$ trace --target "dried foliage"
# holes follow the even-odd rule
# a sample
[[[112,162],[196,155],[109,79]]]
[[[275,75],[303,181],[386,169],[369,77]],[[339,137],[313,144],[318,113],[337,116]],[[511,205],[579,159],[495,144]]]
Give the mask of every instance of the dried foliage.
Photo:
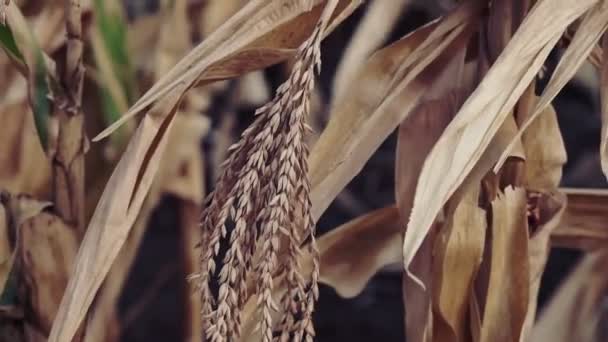
[[[119,301],[153,216],[166,196],[176,199],[179,272],[183,334],[188,341],[315,341],[313,316],[321,282],[348,299],[359,295],[377,272],[403,272],[404,333],[408,342],[604,341],[601,329],[608,289],[606,220],[608,193],[602,189],[561,188],[563,169],[569,158],[562,134],[570,129],[558,119],[556,97],[587,63],[596,71],[602,124],[598,159],[608,178],[608,63],[603,60],[608,43],[608,0],[491,0],[438,1],[362,0],[284,0],[162,1],[154,13],[133,17],[119,0],[0,1],[0,81],[1,89],[0,173],[0,341],[118,341],[130,322],[119,315]],[[394,134],[397,147],[388,162],[395,174],[386,208],[353,210],[361,215],[317,237],[316,223],[334,202],[358,201],[347,187]],[[585,256],[536,319],[544,274],[553,247],[576,249]],[[393,41],[391,32],[401,32],[403,14],[420,5],[440,16]],[[321,62],[341,48],[321,42],[344,22],[355,31],[336,65]],[[281,84],[276,88],[260,70],[283,62],[270,72]],[[249,107],[258,108],[249,124],[242,113]],[[359,8],[357,19],[347,20]]]

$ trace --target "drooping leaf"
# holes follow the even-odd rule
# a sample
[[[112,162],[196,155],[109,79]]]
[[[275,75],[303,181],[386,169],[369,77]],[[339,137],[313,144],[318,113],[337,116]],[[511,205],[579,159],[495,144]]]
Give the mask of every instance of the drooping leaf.
[[[529,284],[528,235],[528,229],[526,213],[526,194],[524,189],[507,187],[504,194],[500,194],[492,204],[491,253],[489,281],[482,319],[480,342],[515,342],[520,340],[520,336],[528,308]]]
[[[371,212],[335,228],[317,239],[320,255],[320,281],[332,287],[342,296],[348,298],[354,297],[362,291],[373,275],[386,266],[400,262],[401,258],[402,226],[399,219],[399,213],[395,205]],[[253,295],[246,303],[243,314],[243,321],[244,341],[251,341],[248,332],[252,332],[257,322],[254,315],[257,299]],[[309,274],[312,267],[312,256],[307,253],[301,257],[302,273]],[[278,280],[272,297],[279,298],[286,290],[284,283]]]
[[[571,43],[556,68],[549,82],[535,107],[534,111],[523,124],[518,135],[514,141],[516,141],[538,116],[541,115],[550,104],[558,93],[575,74],[581,65],[586,61],[608,26],[608,4],[604,1],[597,1],[594,7],[591,8],[584,17]],[[495,170],[501,167],[506,159],[508,154],[514,143],[512,143],[503,155],[496,165]]]
[[[250,2],[182,60],[131,108],[130,114],[136,113],[154,101],[156,103],[140,123],[109,181],[93,215],[77,256],[73,276],[70,280],[48,340],[54,342],[69,340],[73,337],[87,312],[97,291],[124,243],[136,219],[158,169],[179,104],[185,94],[203,74],[209,79],[214,79],[214,74],[230,75],[230,70],[239,72],[263,67],[278,61],[273,57],[269,59],[262,55],[254,61],[234,59],[232,54],[259,49],[282,49],[296,47],[310,34],[324,5],[321,1],[313,3],[293,0],[287,3],[264,0],[256,0]],[[339,11],[331,25],[338,23],[360,3],[343,0],[338,7]],[[224,63],[230,63],[225,69],[221,67]],[[119,121],[108,132],[119,126]]]
[[[314,146],[309,159],[312,190],[313,217],[318,218],[325,210],[337,195],[360,170],[372,154],[386,138],[410,113],[427,93],[429,87],[437,81],[446,70],[452,51],[462,49],[467,43],[478,9],[474,4],[467,2],[444,18],[425,26],[374,54],[346,92],[348,96],[332,110],[329,123]]]
[[[596,2],[591,0],[573,3],[565,0],[540,0],[534,7],[474,92],[465,103],[433,149],[426,161],[418,184],[412,214],[409,221],[404,243],[404,262],[407,270],[430,228],[433,221],[450,196],[456,191],[475,166],[512,109],[519,97],[534,78],[551,50],[560,38],[566,27],[580,16]]]
[[[178,86],[185,85],[184,89],[189,89],[195,85],[233,77],[280,62],[293,54],[295,50],[311,33],[323,7],[324,0],[288,0],[282,1],[257,0],[249,2],[212,34],[183,58],[139,99],[120,120],[109,127],[92,140],[96,141],[110,134],[123,123],[166,94],[176,92]],[[360,4],[361,0],[341,0],[326,33],[327,35]]]

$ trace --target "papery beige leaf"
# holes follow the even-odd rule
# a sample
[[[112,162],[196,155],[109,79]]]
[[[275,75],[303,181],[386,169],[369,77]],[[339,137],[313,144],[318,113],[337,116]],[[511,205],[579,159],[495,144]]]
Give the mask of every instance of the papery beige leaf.
[[[467,319],[466,315],[470,306],[469,297],[472,292],[474,280],[482,260],[486,235],[486,212],[478,206],[479,187],[471,188],[447,214],[446,221],[435,242],[435,263],[433,267],[435,276],[433,287],[433,294],[434,310],[437,315],[435,330],[435,338],[440,341],[466,341]]]
[[[43,210],[51,205],[49,202],[42,202],[25,195],[13,195],[4,191],[0,193],[0,292],[3,292],[14,262],[15,256],[15,247],[19,239],[21,227],[23,223],[40,214]]]
[[[429,87],[441,77],[454,50],[462,49],[466,44],[478,9],[475,4],[468,2],[446,17],[421,28],[374,54],[359,74],[352,86],[347,92],[350,96],[332,110],[329,123],[314,146],[309,159],[311,183],[313,187],[311,196],[313,207],[312,211],[313,217],[318,218],[325,210],[337,195],[360,170],[368,159],[386,138],[409,114],[427,93]]]
[[[420,286],[418,282],[422,282],[427,289],[433,288],[434,284],[433,269],[433,248],[437,235],[439,224],[434,224],[423,242],[419,251],[413,259],[411,264],[412,270],[416,271],[419,276],[416,280],[404,275],[402,284],[403,290],[403,299],[405,310],[405,335],[407,341],[420,342],[432,342],[434,339],[434,331],[432,306],[433,306],[431,294]]]
[[[433,149],[425,163],[418,184],[412,214],[409,221],[404,243],[404,262],[407,270],[435,218],[448,199],[458,188],[475,166],[512,109],[519,97],[534,78],[551,50],[558,41],[566,27],[580,16],[597,1],[590,0],[573,2],[564,0],[540,0],[535,6],[477,88],[465,103]]]
[[[334,229],[321,237],[317,241],[321,258],[321,270],[320,281],[334,288],[340,296],[347,298],[355,297],[364,289],[371,277],[384,267],[400,261],[402,255],[400,248],[402,236],[402,227],[399,220],[399,213],[395,207],[389,207],[371,212]],[[309,268],[310,256],[305,256],[302,265]]]
[[[544,110],[540,117],[532,123],[526,132],[521,136],[526,160],[525,165],[526,170],[524,185],[527,189],[539,191],[553,191],[557,189],[562,175],[562,168],[567,160],[566,150],[557,119],[557,115],[552,106],[548,106]]]
[[[541,278],[545,268],[548,259],[551,246],[550,241],[551,235],[560,222],[563,213],[566,206],[566,196],[561,193],[542,193],[534,196],[535,204],[534,210],[538,213],[538,220],[528,243],[529,260],[530,282],[528,306],[527,313],[520,339],[522,342],[530,340],[530,332],[536,318],[538,298],[541,282]]]
[[[507,187],[504,194],[499,194],[497,199],[492,203],[491,253],[489,281],[482,320],[480,342],[512,342],[519,341],[528,306],[529,286],[528,235],[528,229],[526,213],[526,193],[524,189]]]
[[[587,255],[560,287],[533,328],[530,341],[549,342],[591,342],[600,341],[597,337],[597,331],[599,324],[600,305],[608,292],[608,278],[606,271],[608,264],[608,250],[602,250]]]
[[[18,248],[18,257],[21,268],[19,283],[26,298],[20,298],[25,304],[27,309],[32,315],[35,328],[45,336],[49,333],[59,307],[62,296],[71,274],[78,247],[79,239],[75,229],[67,225],[58,217],[49,213],[41,213],[23,222],[20,228]]]
[[[413,202],[416,183],[426,157],[445,128],[449,123],[462,100],[462,92],[451,92],[444,95],[444,99],[431,100],[423,103],[407,118],[399,125],[395,167],[395,196],[402,220],[405,224],[410,214]]]
[[[461,59],[455,58],[451,61],[445,76],[454,82],[448,83],[440,80],[428,90],[425,95],[440,98],[422,103],[413,113],[400,124],[396,156],[395,183],[395,194],[401,221],[404,226],[411,211],[416,185],[423,163],[430,150],[452,118],[460,105],[464,94],[462,90],[449,90],[458,84],[458,75],[464,62],[464,52]],[[404,274],[403,281],[403,297],[406,310],[405,318],[406,336],[408,341],[432,341],[434,332],[432,306],[432,294],[421,290],[408,276]],[[436,285],[435,268],[437,253],[434,249],[440,239],[439,232],[437,238],[431,237],[426,238],[424,251],[414,259],[413,267],[418,269],[425,274],[423,281],[427,287]]]
[[[348,298],[354,297],[362,291],[373,275],[384,267],[401,261],[402,226],[399,219],[399,213],[395,205],[371,212],[342,225],[317,239],[317,243],[320,254],[320,281],[336,290],[339,295]],[[254,329],[256,322],[254,314],[257,304],[256,296],[252,296],[248,300],[243,312],[243,341],[249,341],[254,340],[250,334]],[[301,257],[302,273],[309,275],[312,267],[312,256],[307,253]],[[284,282],[278,280],[272,297],[279,298],[285,291]]]
[[[584,17],[571,43],[556,68],[549,82],[539,100],[532,115],[528,117],[526,122],[522,126],[516,140],[526,130],[537,117],[543,113],[560,91],[566,84],[576,73],[581,65],[585,62],[595,46],[608,26],[608,1],[600,0],[594,7],[590,8],[588,12]],[[496,170],[502,166],[511,147],[511,145],[501,157],[494,170]]]
[[[295,53],[295,49],[310,35],[322,11],[324,0],[255,0],[249,2],[205,40],[186,55],[131,107],[129,111],[120,119],[97,136],[94,141],[101,139],[115,131],[118,127],[148,106],[169,93],[179,92],[177,86],[189,89],[196,84],[233,77],[280,62]],[[341,0],[337,8],[332,22],[325,33],[327,34],[359,5],[362,0]]]
[[[181,97],[179,93],[167,98],[152,109],[142,120],[108,182],[91,220],[77,255],[74,271],[67,288],[49,337],[49,341],[66,341],[73,337],[93,300],[96,293],[127,237],[129,232],[135,221],[157,171],[166,144],[177,106]]]
[[[552,235],[551,240],[553,245],[557,247],[576,248],[589,251],[608,246],[608,226],[604,223],[607,221],[608,205],[608,190],[600,189],[575,189],[566,188],[561,189],[567,196],[568,205],[558,226]]]
[[[274,47],[279,48],[297,46],[300,35],[305,37],[311,32],[304,32],[308,24],[312,30],[323,4],[315,1],[316,7],[311,11],[313,3],[306,1],[280,1],[256,0],[249,3],[212,35],[185,57],[131,108],[130,114],[136,113],[156,100],[160,99],[140,123],[108,183],[92,218],[78,254],[74,275],[69,284],[49,338],[50,342],[70,340],[78,328],[104,278],[125,241],[142,205],[157,171],[178,104],[186,91],[206,72],[210,80],[214,74],[229,73],[221,66],[224,60],[233,61],[227,57],[251,47],[267,48]],[[344,13],[353,12],[359,1],[341,1],[339,9],[343,12],[337,15],[333,24],[345,18]],[[253,68],[258,68],[270,64],[266,59],[263,64],[247,64]],[[217,68],[212,74],[208,72],[211,67]],[[119,126],[119,121],[107,133]],[[241,72],[242,66],[235,63]],[[129,114],[122,117],[128,119]]]
[[[36,129],[32,112],[25,98],[26,89],[22,88],[23,92],[21,101],[3,106],[1,110],[2,126],[0,137],[0,179],[0,187],[11,193],[27,193],[42,199],[49,197],[51,171],[50,162],[43,150]]]

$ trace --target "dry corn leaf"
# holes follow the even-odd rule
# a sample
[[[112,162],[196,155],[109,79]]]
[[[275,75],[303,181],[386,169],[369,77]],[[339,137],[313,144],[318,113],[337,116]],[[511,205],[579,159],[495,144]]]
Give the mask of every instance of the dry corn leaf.
[[[561,189],[567,196],[568,205],[558,226],[551,237],[552,243],[555,247],[578,248],[584,250],[589,251],[608,246],[608,226],[606,226],[608,209],[608,190],[598,189],[573,189],[565,188]]]
[[[14,196],[7,192],[0,192],[0,293],[3,293],[10,273],[13,267],[15,256],[15,248],[19,239],[21,226],[23,223],[40,214],[46,208],[51,204],[47,202],[41,202],[27,196],[21,195]]]
[[[373,275],[384,267],[401,261],[402,226],[399,219],[399,213],[395,205],[371,212],[346,223],[316,239],[320,254],[320,281],[336,290],[339,295],[348,298],[354,297],[362,291]],[[254,328],[257,322],[254,315],[257,305],[257,296],[252,296],[247,302],[243,311],[243,341],[251,341],[256,339],[251,337],[247,338]],[[301,256],[302,274],[309,274],[312,267],[312,256],[307,253]],[[272,296],[279,299],[286,290],[284,282],[278,279]]]
[[[557,189],[562,175],[562,168],[567,160],[567,156],[564,143],[558,123],[556,113],[552,106],[548,106],[544,110],[540,117],[531,124],[527,131],[523,134],[522,139],[526,162],[525,163],[525,176],[524,185],[526,189],[538,191],[553,191]]]
[[[341,297],[350,298],[357,296],[364,288],[373,275],[385,266],[400,262],[402,254],[400,248],[402,237],[402,230],[399,219],[399,214],[395,207],[388,207],[369,213],[340,226],[319,238],[318,243],[321,263],[320,281],[334,288]],[[302,263],[306,269],[310,266],[311,257],[306,255]]]
[[[539,100],[534,111],[521,128],[517,138],[532,124],[536,118],[544,112],[559,92],[576,73],[581,65],[585,62],[602,35],[608,27],[608,2],[602,0],[596,1],[596,5],[590,9],[584,17],[570,45],[561,59],[554,72],[549,82]],[[503,164],[511,147],[511,145],[505,152],[497,164],[495,170],[499,169]]]
[[[186,55],[131,107],[129,111],[120,119],[97,136],[94,141],[98,140],[110,134],[125,122],[151,104],[169,93],[180,92],[177,86],[189,89],[199,83],[204,83],[233,77],[280,62],[293,54],[295,50],[311,33],[323,8],[324,0],[255,0],[249,2],[205,40]],[[327,34],[359,5],[362,0],[341,0],[336,9],[333,20],[328,27]]]
[[[395,182],[395,194],[401,221],[404,226],[411,211],[416,184],[424,161],[430,150],[452,118],[461,102],[462,96],[462,91],[450,91],[456,82],[451,83],[446,87],[446,83],[440,80],[424,95],[440,98],[422,103],[411,115],[402,122],[399,128],[396,157]],[[408,341],[433,341],[432,297],[430,293],[422,291],[405,275],[403,279],[404,303],[406,310],[405,318],[406,336]],[[435,259],[433,250],[437,239],[428,237],[425,243],[424,251],[414,259],[413,268],[417,268],[425,274],[424,283],[428,288],[434,280],[433,273]],[[462,59],[456,58],[451,62],[445,75],[452,79],[456,79],[464,62],[464,53],[461,53]]]
[[[435,263],[433,267],[435,276],[433,287],[433,294],[434,310],[436,314],[435,337],[437,341],[465,341],[467,334],[467,313],[470,305],[469,297],[472,292],[474,280],[482,260],[487,225],[486,220],[486,212],[478,206],[479,186],[473,187],[448,211],[446,221],[435,242]]]
[[[458,188],[475,166],[512,109],[519,97],[534,78],[551,50],[560,38],[565,28],[593,5],[597,1],[589,0],[573,2],[565,0],[540,0],[524,21],[475,91],[465,103],[433,149],[426,161],[418,184],[412,214],[409,221],[404,243],[404,262],[407,270],[429,230],[434,219],[448,199]]]
[[[329,123],[314,146],[309,159],[311,183],[313,187],[311,196],[313,207],[311,212],[317,220],[337,195],[360,170],[372,154],[388,136],[409,114],[427,93],[429,87],[437,81],[446,70],[447,65],[453,51],[462,49],[466,45],[478,8],[475,4],[467,2],[446,17],[421,28],[389,46],[375,53],[357,76],[357,80],[347,92],[349,96],[332,110]]]
[[[528,229],[526,213],[526,193],[524,189],[507,187],[504,194],[499,194],[492,204],[491,251],[489,280],[482,320],[480,342],[515,342],[519,341],[528,306],[529,284],[528,237]]]
[[[600,305],[608,292],[608,276],[606,272],[608,265],[608,250],[602,250],[587,255],[562,285],[554,296],[534,327],[529,341],[550,342],[591,342],[600,341],[596,334],[599,326]]]
[[[421,281],[426,288],[432,288],[434,284],[433,269],[433,247],[436,239],[438,228],[438,224],[434,224],[422,244],[419,251],[412,261],[411,266],[412,270],[416,271],[419,277],[416,281],[404,274],[402,286],[405,311],[405,335],[407,341],[420,342],[432,342],[434,338],[433,314],[432,309],[432,298],[429,292],[424,290],[417,282]]]
[[[254,46],[268,46],[289,47],[310,33],[306,29],[315,25],[322,3],[313,8],[311,2],[295,1],[251,1],[223,26],[185,57],[169,72],[131,109],[131,113],[137,112],[160,97],[163,97],[142,120],[111,177],[98,204],[80,248],[73,277],[70,281],[49,338],[50,342],[71,340],[87,312],[95,295],[126,239],[136,219],[158,169],[178,105],[185,93],[205,70],[208,77],[241,68],[235,59],[225,58],[246,48],[255,40]],[[352,11],[359,1],[341,1],[339,8],[343,12],[334,19],[334,24],[344,19],[344,13]],[[253,61],[241,61],[248,68],[258,68],[277,61],[267,59],[263,56]],[[300,25],[286,27],[285,24],[294,24],[294,18]],[[227,67],[222,66],[224,61],[234,64]],[[215,64],[215,71],[207,70]],[[252,48],[248,51],[260,51]],[[193,67],[194,60],[198,66]]]
[[[48,341],[62,341],[71,340],[85,315],[96,293],[128,235],[136,219],[160,164],[161,157],[168,139],[168,132],[172,124],[176,109],[181,97],[179,93],[170,98],[166,98],[163,102],[159,102],[141,122],[109,180],[92,217],[78,253],[73,274],[68,285]]]
[[[0,188],[12,193],[26,193],[42,199],[49,195],[51,170],[49,161],[41,146],[35,126],[32,112],[25,99],[1,107],[2,127],[0,137],[0,181]],[[24,98],[26,90],[22,88]],[[21,82],[16,78],[13,82]]]
[[[529,296],[527,314],[521,335],[520,341],[529,341],[530,332],[536,318],[538,298],[540,287],[541,278],[548,258],[551,246],[550,241],[551,235],[559,224],[566,205],[566,196],[561,193],[541,193],[535,198],[538,215],[537,227],[531,235],[528,245],[530,279]]]
[[[23,287],[19,292],[25,294],[25,298],[20,298],[26,305],[27,309],[31,311],[34,318],[33,323],[38,330],[45,336],[49,333],[69,278],[72,273],[72,269],[78,248],[79,240],[75,229],[67,225],[58,217],[52,214],[43,212],[23,222],[19,230],[18,259],[21,271],[19,284]]]

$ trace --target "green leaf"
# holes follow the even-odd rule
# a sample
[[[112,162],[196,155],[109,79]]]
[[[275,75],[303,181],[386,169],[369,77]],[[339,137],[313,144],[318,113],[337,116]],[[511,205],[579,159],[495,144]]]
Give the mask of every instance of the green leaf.
[[[32,108],[34,116],[35,124],[42,147],[46,150],[48,146],[48,121],[50,116],[51,106],[49,97],[50,91],[47,79],[47,72],[43,58],[42,52],[39,50],[37,55],[36,64],[33,76]]]
[[[12,32],[9,27],[4,25],[0,25],[0,42],[4,50],[12,57],[20,61],[21,62],[25,63],[24,57],[18,48]]]

